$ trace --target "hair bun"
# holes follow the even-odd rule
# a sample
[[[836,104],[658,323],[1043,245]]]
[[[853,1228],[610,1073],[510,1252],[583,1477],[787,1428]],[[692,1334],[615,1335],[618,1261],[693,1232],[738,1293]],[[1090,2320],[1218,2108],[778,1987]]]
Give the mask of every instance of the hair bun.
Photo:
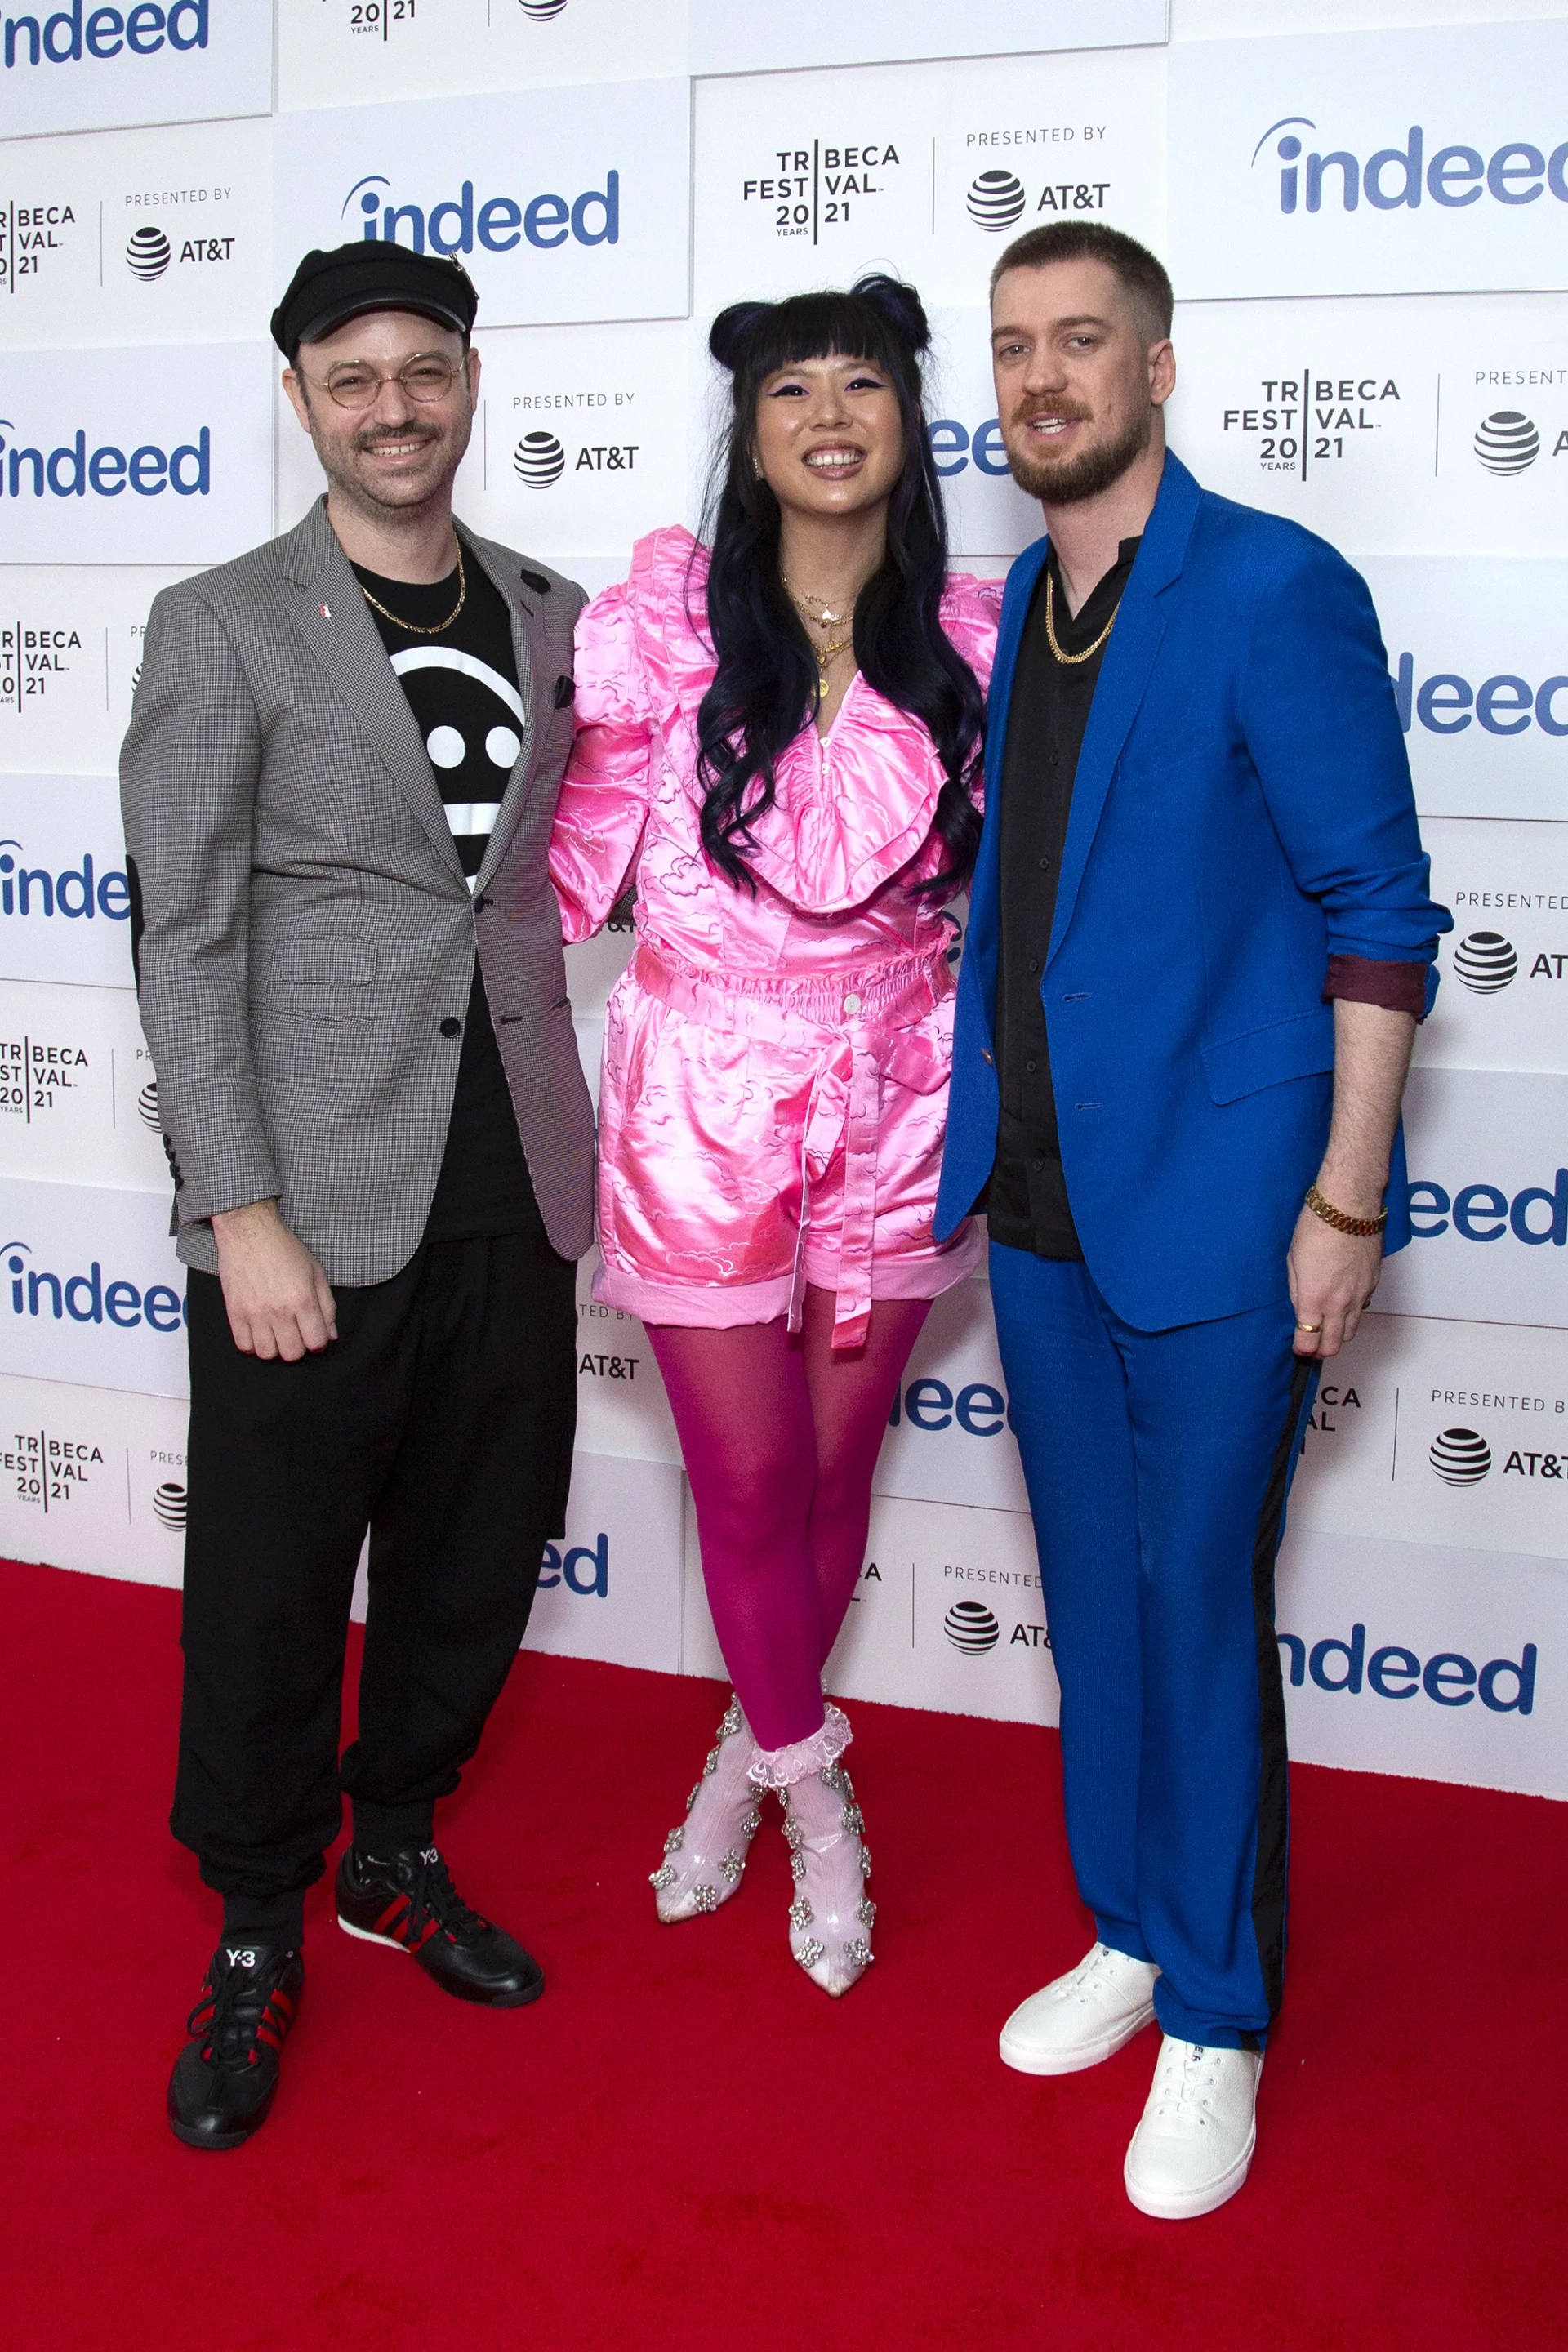
[[[930,347],[931,333],[927,314],[915,288],[882,273],[873,273],[858,279],[851,289],[852,295],[871,306],[886,318],[916,355],[924,352]]]
[[[757,325],[775,306],[770,303],[758,301],[742,301],[729,306],[719,313],[712,322],[709,336],[709,348],[713,359],[731,373],[735,372],[742,357],[745,347]]]

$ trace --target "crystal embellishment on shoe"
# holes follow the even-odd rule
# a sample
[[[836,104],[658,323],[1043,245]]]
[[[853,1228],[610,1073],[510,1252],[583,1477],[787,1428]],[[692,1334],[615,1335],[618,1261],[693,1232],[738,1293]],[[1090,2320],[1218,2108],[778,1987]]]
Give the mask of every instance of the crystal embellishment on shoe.
[[[1153,2020],[1152,1990],[1160,1970],[1154,1966],[1098,1942],[1079,1965],[1026,1999],[1009,2017],[1000,2036],[1000,2056],[1014,2070],[1035,2075],[1058,2075],[1086,2070],[1111,2056]]]
[[[668,1834],[663,1850],[668,1860],[650,1876],[659,1920],[669,1923],[710,1914],[730,1898],[741,1883],[751,1842],[760,1825],[759,1793],[749,1774],[756,1746],[738,1702],[731,1697],[687,1804],[685,1822]]]
[[[1263,2062],[1260,2053],[1212,2048],[1167,2035],[1163,2038],[1149,2097],[1124,2160],[1124,2183],[1131,2202],[1153,2219],[1193,2219],[1218,2209],[1245,2184],[1256,2144],[1256,2094]]]
[[[835,1997],[841,1996],[865,1971],[873,1958],[869,1937],[877,1908],[864,1890],[870,1865],[860,1834],[865,1822],[847,1775],[837,1759],[848,1737],[848,1726],[837,1708],[828,1708],[829,1717],[839,1716],[832,1735],[837,1749],[826,1761],[800,1773],[781,1790],[795,1896],[788,1912],[792,1954],[816,1984]],[[815,1744],[808,1740],[763,1759],[775,1770],[782,1755],[798,1757]]]

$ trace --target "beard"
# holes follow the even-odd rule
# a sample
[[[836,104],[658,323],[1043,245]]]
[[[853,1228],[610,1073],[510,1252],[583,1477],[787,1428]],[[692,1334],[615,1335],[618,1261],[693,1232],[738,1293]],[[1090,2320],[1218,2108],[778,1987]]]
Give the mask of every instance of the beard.
[[[1148,447],[1152,435],[1153,408],[1131,418],[1118,437],[1060,458],[1031,449],[1021,453],[1009,438],[1006,442],[1009,467],[1016,483],[1028,495],[1058,506],[1081,502],[1110,488]],[[1041,414],[1061,415],[1082,420],[1089,413],[1080,409],[1053,409],[1043,411],[1037,407],[1016,410],[1012,422],[1015,427]]]

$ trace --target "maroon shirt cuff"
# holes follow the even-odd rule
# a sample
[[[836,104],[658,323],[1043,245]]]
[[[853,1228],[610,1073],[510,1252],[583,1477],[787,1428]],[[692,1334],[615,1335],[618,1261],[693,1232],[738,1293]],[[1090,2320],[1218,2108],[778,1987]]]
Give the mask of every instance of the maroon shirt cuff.
[[[1335,999],[1369,1003],[1410,1013],[1419,1022],[1425,1018],[1427,967],[1425,961],[1369,959],[1340,952],[1330,957],[1322,995],[1325,1002]]]

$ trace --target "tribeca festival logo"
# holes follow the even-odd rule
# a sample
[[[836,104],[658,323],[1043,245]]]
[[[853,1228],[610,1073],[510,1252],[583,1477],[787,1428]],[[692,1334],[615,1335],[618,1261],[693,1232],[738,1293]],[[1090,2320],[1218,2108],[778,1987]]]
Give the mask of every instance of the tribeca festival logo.
[[[1255,440],[1260,471],[1293,475],[1304,485],[1314,467],[1344,461],[1400,415],[1403,396],[1397,380],[1380,372],[1321,373],[1310,362],[1268,378],[1257,378],[1255,396],[1223,410],[1222,431]]]
[[[66,1276],[28,1264],[33,1249],[24,1240],[0,1244],[0,1262],[8,1276],[8,1307],[14,1317],[110,1326],[123,1331],[145,1327],[159,1333],[179,1333],[186,1309],[182,1296],[167,1284],[154,1283],[144,1289],[128,1278],[106,1278],[100,1263],[93,1259],[88,1271]]]
[[[68,1505],[78,1492],[93,1483],[93,1473],[104,1466],[104,1452],[89,1438],[63,1435],[46,1429],[10,1433],[8,1442],[0,1439],[0,1474],[14,1477],[16,1498],[46,1516]]]
[[[167,450],[147,442],[127,450],[109,443],[88,451],[86,431],[79,427],[72,439],[46,453],[42,446],[7,442],[5,436],[18,430],[10,419],[0,416],[0,498],[88,497],[118,498],[129,488],[139,497],[153,498],[171,488],[178,497],[208,496],[211,488],[212,459],[211,427],[202,425],[195,441]]]
[[[49,691],[79,667],[73,657],[83,651],[82,634],[74,627],[17,622],[0,625],[0,714],[12,711],[20,717],[25,704],[49,698]]]
[[[814,137],[810,144],[777,149],[760,160],[758,175],[742,179],[742,205],[755,205],[769,218],[777,238],[819,243],[824,231],[851,225],[865,229],[876,217],[875,200],[896,186],[902,162],[896,145],[888,140],[826,141]]]
[[[23,1034],[20,1038],[0,1041],[0,1117],[21,1118],[26,1126],[53,1113],[62,1097],[82,1090],[91,1067],[87,1051],[81,1045]]]
[[[39,276],[51,255],[66,249],[70,242],[63,232],[76,226],[77,215],[69,203],[18,204],[14,200],[0,207],[0,289],[14,294],[24,280]]]
[[[473,181],[463,180],[458,194],[427,205],[397,201],[390,179],[379,173],[364,175],[351,187],[341,208],[341,217],[349,225],[357,214],[364,239],[403,242],[416,252],[445,256],[471,255],[477,247],[492,254],[510,253],[525,242],[538,250],[559,249],[572,240],[585,247],[618,244],[620,223],[620,174],[613,168],[606,173],[604,188],[583,190],[574,197],[545,191],[521,200],[507,194],[477,198]]]
[[[1419,208],[1426,200],[1445,212],[1466,209],[1486,200],[1516,209],[1537,202],[1546,194],[1568,205],[1568,141],[1547,152],[1529,141],[1509,141],[1484,158],[1481,150],[1465,143],[1442,144],[1427,157],[1428,137],[1422,125],[1409,127],[1404,146],[1383,147],[1363,160],[1348,149],[1307,150],[1299,131],[1319,131],[1313,118],[1293,115],[1279,119],[1264,131],[1251,153],[1254,170],[1270,140],[1279,166],[1278,201],[1281,215],[1358,212],[1363,203],[1378,214]]]
[[[210,0],[175,0],[166,7],[153,0],[141,0],[125,10],[110,6],[86,7],[83,0],[71,0],[71,5],[46,16],[43,12],[5,18],[3,59],[5,68],[151,57],[167,49],[177,53],[205,49],[208,45]]]

